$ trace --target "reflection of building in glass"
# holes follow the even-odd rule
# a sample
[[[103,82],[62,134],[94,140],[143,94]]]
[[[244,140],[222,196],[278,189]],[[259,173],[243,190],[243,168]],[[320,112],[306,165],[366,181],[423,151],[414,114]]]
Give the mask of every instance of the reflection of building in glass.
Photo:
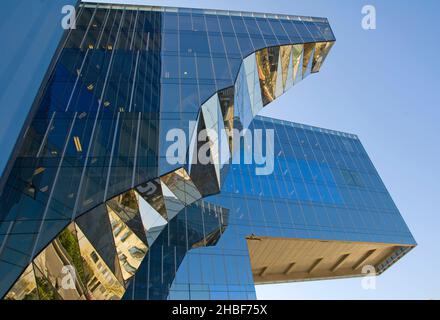
[[[254,119],[262,108],[312,73],[318,72],[335,40],[327,19],[211,10],[81,4],[78,10],[77,29],[67,31],[28,119],[28,123],[1,181],[0,211],[0,295],[8,299],[138,299],[255,298],[254,284],[359,275],[364,265],[372,264],[381,272],[408,251],[415,243],[359,141],[351,135],[263,118]],[[271,176],[255,176],[254,165],[228,165],[238,140],[232,129],[243,129],[274,128],[275,134],[276,169]],[[169,163],[166,158],[168,131],[175,128],[183,129],[188,139],[185,165]],[[211,164],[193,162],[207,140]],[[205,129],[210,129],[203,144],[196,138]]]
[[[34,300],[39,298],[37,291],[37,287],[36,280],[32,265],[29,265],[11,290],[7,294],[4,299],[9,300]]]

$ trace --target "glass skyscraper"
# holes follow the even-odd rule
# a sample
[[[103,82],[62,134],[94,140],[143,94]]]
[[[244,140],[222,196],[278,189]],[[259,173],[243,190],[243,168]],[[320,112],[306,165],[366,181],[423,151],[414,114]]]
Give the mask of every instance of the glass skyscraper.
[[[365,266],[373,266],[379,274],[415,246],[415,242],[362,146],[356,136],[257,116],[261,109],[309,75],[319,71],[335,40],[327,19],[319,18],[212,10],[95,4],[78,5],[76,29],[66,31],[20,137],[0,182],[0,296],[8,299],[255,299],[254,284],[332,278],[362,275]],[[255,132],[259,129],[273,130],[275,161],[272,175],[255,175],[256,163],[232,164],[231,159],[248,153],[249,148],[233,129]],[[171,163],[167,155],[170,145],[169,132],[177,127],[188,137],[185,153],[185,164]],[[207,129],[209,164],[193,162],[204,146],[197,137]]]

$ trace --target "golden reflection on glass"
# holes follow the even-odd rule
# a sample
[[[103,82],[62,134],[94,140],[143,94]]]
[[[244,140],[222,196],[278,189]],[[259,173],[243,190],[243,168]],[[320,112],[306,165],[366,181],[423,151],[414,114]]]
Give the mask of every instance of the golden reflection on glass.
[[[295,84],[298,80],[302,79],[302,56],[304,47],[303,43],[298,45],[294,45],[292,46],[293,64],[293,80]]]
[[[260,50],[256,52],[256,57],[261,89],[262,95],[263,105],[266,105],[275,99],[275,93],[277,73],[278,64],[279,56],[279,47],[271,47]]]
[[[142,241],[146,242],[146,238],[145,231],[142,224],[142,220],[140,215],[139,198],[139,194],[133,189],[132,189],[108,201],[107,205],[111,207],[112,209],[119,217]]]
[[[73,223],[61,232],[34,260],[34,264],[38,269],[42,276],[49,282],[51,287],[56,291],[57,296],[64,300],[81,300],[86,299],[86,294],[87,290],[84,284],[84,271],[75,228]]]
[[[200,199],[202,197],[196,186],[194,184],[184,168],[181,168],[177,170],[166,175],[161,178],[162,182],[166,184],[168,187],[185,205],[189,205]]]
[[[125,289],[108,267],[79,227],[76,225],[79,245],[84,268],[84,277],[86,286],[88,290],[87,299],[92,300],[117,300],[121,299],[125,291]]]
[[[286,83],[288,74],[288,70],[290,62],[290,59],[292,51],[292,46],[288,45],[289,46],[281,46],[280,49],[281,64],[282,70],[282,79],[283,89],[286,88]]]
[[[312,69],[312,73],[319,72],[321,66],[325,60],[330,50],[334,44],[334,42],[323,42],[321,43],[317,43],[315,47],[315,53],[313,61]]]
[[[308,43],[304,44],[304,54],[303,59],[302,72],[303,78],[306,76],[307,68],[309,64],[309,62],[312,57],[313,50],[315,46],[315,43]]]
[[[5,296],[4,300],[37,300],[39,299],[37,291],[36,281],[34,271],[31,263],[25,270],[24,272],[14,285]]]
[[[115,209],[120,215],[123,211],[127,214],[134,216],[138,211],[139,210],[137,197],[134,190],[130,190],[128,191],[123,193],[109,200],[113,204],[115,204]]]
[[[38,268],[34,263],[33,267],[36,281],[39,300],[62,300],[62,299],[57,292],[57,290],[53,287],[51,283]]]
[[[122,220],[113,210],[111,207],[107,206],[109,217],[118,257],[121,267],[122,275],[125,281],[133,276],[139,267],[148,250],[147,245],[140,240],[136,235]]]

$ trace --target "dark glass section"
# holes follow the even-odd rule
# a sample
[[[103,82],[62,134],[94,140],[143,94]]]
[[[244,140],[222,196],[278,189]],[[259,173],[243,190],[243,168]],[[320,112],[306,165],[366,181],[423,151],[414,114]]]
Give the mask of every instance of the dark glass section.
[[[93,6],[86,5],[80,9],[76,29],[70,32],[58,58],[54,63],[53,70],[43,87],[41,97],[35,104],[35,114],[21,142],[9,176],[0,196],[2,241],[0,253],[1,267],[5,269],[1,282],[0,295],[4,294],[25,266],[64,228],[76,217],[100,205],[105,201],[137,185],[156,177],[158,173],[157,161],[161,88],[160,83],[161,66],[162,16],[160,12]],[[101,252],[104,259],[116,274],[115,263],[115,253],[110,254],[105,247],[109,239],[97,239],[93,225],[88,222],[101,219],[96,209],[82,219],[85,233]]]
[[[167,299],[170,288],[174,280],[176,272],[181,269],[181,264],[186,254],[196,248],[203,247],[215,246],[227,227],[228,221],[228,211],[221,207],[213,205],[203,201],[199,201],[191,205],[182,209],[175,218],[170,221],[150,248],[139,269],[127,289],[124,298],[129,300],[136,299],[161,300]]]

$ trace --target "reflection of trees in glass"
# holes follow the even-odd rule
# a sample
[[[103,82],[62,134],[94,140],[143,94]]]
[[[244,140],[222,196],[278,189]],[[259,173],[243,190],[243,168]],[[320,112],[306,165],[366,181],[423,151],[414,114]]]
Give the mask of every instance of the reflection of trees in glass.
[[[31,293],[26,294],[23,298],[23,300],[38,300],[37,289],[36,287],[35,289],[30,292]]]
[[[58,237],[58,239],[62,245],[69,255],[76,270],[79,277],[84,284],[86,279],[83,265],[78,242],[75,235],[74,236],[73,232],[67,228],[62,231]]]
[[[57,295],[55,291],[52,287],[47,280],[42,277],[37,277],[36,280],[38,289],[39,299],[42,300],[57,300]]]
[[[5,300],[38,300],[37,289],[38,288],[34,288],[32,291],[24,295],[22,299],[16,299],[15,296],[11,295],[7,295],[5,298]]]
[[[137,210],[138,203],[137,201],[136,194],[132,191],[130,191],[123,194],[120,199],[120,202],[123,207],[128,208],[135,210]]]
[[[84,284],[86,284],[88,288],[89,287],[88,285],[90,281],[94,276],[94,272],[92,267],[90,266],[85,258],[81,257],[84,269]]]

